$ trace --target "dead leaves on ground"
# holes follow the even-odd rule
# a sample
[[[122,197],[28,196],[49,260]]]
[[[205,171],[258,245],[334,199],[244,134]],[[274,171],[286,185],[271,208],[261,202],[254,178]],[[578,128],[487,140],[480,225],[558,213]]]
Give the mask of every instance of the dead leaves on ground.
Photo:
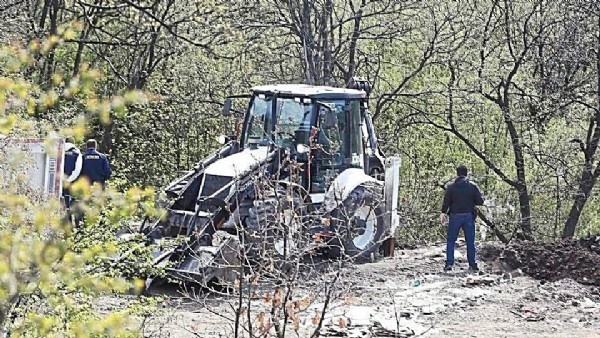
[[[300,328],[301,323],[306,321],[306,318],[302,319],[301,312],[306,311],[312,303],[314,297],[311,295],[307,295],[303,297],[286,301],[285,300],[286,296],[283,288],[277,288],[272,292],[263,293],[262,300],[265,305],[269,306],[270,310],[266,312],[262,311],[258,314],[256,318],[258,334],[261,336],[268,333],[274,326],[273,320],[282,320],[285,318],[291,322],[294,331],[298,332]],[[315,314],[310,319],[314,326],[320,322],[320,317],[316,311]],[[282,309],[283,311],[284,318],[281,318]]]

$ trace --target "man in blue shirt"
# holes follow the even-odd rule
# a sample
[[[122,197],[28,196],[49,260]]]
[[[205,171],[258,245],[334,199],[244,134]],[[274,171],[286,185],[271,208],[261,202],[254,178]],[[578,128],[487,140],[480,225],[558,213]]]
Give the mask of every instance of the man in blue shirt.
[[[70,194],[69,185],[73,183],[79,176],[81,172],[82,168],[82,155],[79,149],[74,145],[74,141],[72,137],[67,137],[65,140],[64,150],[65,148],[64,157],[64,180],[66,183],[63,189],[63,195],[66,208],[69,209],[71,204],[72,199]]]
[[[461,227],[464,233],[467,249],[467,257],[469,265],[469,270],[475,272],[479,271],[476,261],[475,236],[475,225],[476,205],[483,205],[483,199],[479,188],[467,178],[468,171],[466,166],[460,165],[456,168],[457,176],[454,182],[447,187],[445,194],[440,217],[441,224],[445,224],[449,214],[449,219],[447,233],[447,257],[444,271],[450,271],[454,264],[454,255],[455,243],[458,237]]]
[[[87,141],[86,146],[87,150],[83,155],[83,163],[81,176],[86,178],[90,184],[99,183],[103,188],[105,183],[110,177],[112,173],[109,162],[106,156],[96,150],[97,146],[96,140],[92,139]]]

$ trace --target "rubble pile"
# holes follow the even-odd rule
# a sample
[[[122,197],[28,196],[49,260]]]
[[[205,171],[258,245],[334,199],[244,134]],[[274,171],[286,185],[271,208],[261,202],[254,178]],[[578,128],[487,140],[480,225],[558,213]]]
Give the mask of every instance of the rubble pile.
[[[526,274],[538,280],[554,281],[566,278],[571,278],[582,284],[600,286],[600,236],[592,236],[579,240],[563,241],[552,243],[518,242],[510,244],[504,248],[496,245],[484,245],[480,251],[482,260],[493,263],[502,271],[520,269]]]

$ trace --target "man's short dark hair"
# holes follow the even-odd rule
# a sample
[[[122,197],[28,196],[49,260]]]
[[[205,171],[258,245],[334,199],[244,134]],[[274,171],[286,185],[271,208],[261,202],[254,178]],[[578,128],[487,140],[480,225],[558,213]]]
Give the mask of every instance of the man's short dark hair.
[[[86,143],[86,148],[91,149],[96,149],[97,147],[97,141],[94,139],[89,139]]]
[[[456,172],[458,176],[467,176],[468,172],[468,170],[466,166],[462,164],[458,166],[457,165]]]
[[[74,143],[74,138],[72,136],[68,136],[65,138],[65,142],[68,143]]]

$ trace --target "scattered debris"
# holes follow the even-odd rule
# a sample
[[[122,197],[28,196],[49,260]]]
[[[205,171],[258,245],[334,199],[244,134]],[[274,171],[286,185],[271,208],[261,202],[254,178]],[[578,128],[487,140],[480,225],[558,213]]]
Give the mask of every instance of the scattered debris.
[[[541,336],[588,337],[597,336],[600,329],[600,287],[584,285],[569,277],[554,281],[549,279],[535,280],[526,276],[531,272],[524,266],[515,268],[506,264],[505,269],[497,274],[468,275],[466,262],[457,264],[457,269],[450,274],[442,274],[443,257],[435,260],[423,259],[443,250],[444,243],[437,246],[422,246],[414,250],[405,250],[405,254],[389,260],[373,264],[349,265],[343,268],[339,282],[340,298],[333,300],[324,317],[320,337],[374,338],[423,337],[503,337],[507,335],[522,336]],[[314,291],[320,284],[313,278],[306,276],[306,282],[292,297],[291,304],[298,304],[299,331],[291,336],[309,337],[320,320],[321,309],[325,305]],[[212,323],[201,327],[195,337],[217,338],[230,335],[220,335],[206,332],[222,332],[222,317],[199,309],[197,303],[182,303],[171,306],[184,321],[176,324],[189,328],[196,324],[200,312]],[[495,272],[487,266],[500,256],[530,257],[530,253],[520,256],[519,250],[513,248],[511,254],[499,245],[495,245],[497,252],[490,256],[479,255],[486,272]],[[226,315],[235,299],[224,302],[215,299],[211,311],[220,310]],[[258,300],[255,304],[262,306],[254,313],[267,312],[270,305]],[[170,326],[184,337],[193,337],[178,329]],[[463,325],[466,323],[478,323],[474,325]],[[524,273],[525,277],[515,278]]]
[[[519,307],[515,310],[511,310],[511,314],[512,313],[528,321],[541,321],[545,319],[545,315],[541,314],[529,307],[524,305],[519,305]]]
[[[396,323],[391,323],[383,321],[374,321],[370,326],[355,326],[351,327],[333,326],[329,326],[325,327],[321,334],[322,337],[337,337],[360,338],[399,338],[412,337],[416,335],[414,331],[408,327],[402,326],[397,326]]]
[[[496,283],[497,281],[496,279],[490,276],[483,276],[471,275],[467,277],[466,277],[464,285],[466,286],[487,285],[492,285]]]
[[[384,325],[385,322],[380,321],[376,321],[371,329],[373,337],[386,337],[395,338],[410,337],[415,336],[415,332],[411,329],[407,327],[399,326],[401,327],[394,326],[390,327],[390,325]]]

